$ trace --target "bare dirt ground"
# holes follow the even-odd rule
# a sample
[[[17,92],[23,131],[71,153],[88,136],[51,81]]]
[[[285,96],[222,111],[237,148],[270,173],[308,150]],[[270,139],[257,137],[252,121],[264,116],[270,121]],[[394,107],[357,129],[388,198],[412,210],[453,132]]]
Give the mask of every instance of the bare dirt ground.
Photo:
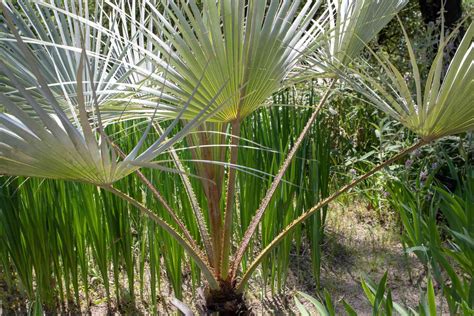
[[[322,279],[322,286],[328,290],[332,297],[338,314],[344,314],[341,300],[347,301],[361,315],[371,315],[371,309],[360,284],[361,277],[368,276],[376,282],[388,271],[388,286],[392,292],[393,301],[403,306],[414,307],[418,305],[420,294],[426,287],[425,272],[422,266],[414,256],[405,254],[401,245],[394,218],[389,212],[380,215],[360,202],[345,203],[351,207],[344,207],[336,203],[332,204],[328,213],[327,236],[324,248]],[[269,291],[263,291],[258,280],[251,281],[247,299],[254,315],[279,315],[298,314],[293,301],[297,290],[316,296],[315,282],[311,276],[311,264],[309,250],[304,248],[298,253],[293,253],[288,279],[285,289],[279,294],[273,294]],[[111,307],[111,312],[119,314],[149,314],[151,310],[149,293],[145,293],[144,297],[137,297],[135,307],[126,302],[120,302]],[[17,296],[18,292],[7,294],[0,274],[0,299],[3,303],[3,312],[17,312],[26,311],[27,301]],[[176,308],[171,304],[172,296],[171,287],[163,276],[160,293],[158,312],[162,314],[176,313]],[[93,315],[102,315],[108,312],[101,285],[97,284],[91,294],[91,303],[87,312]],[[184,284],[185,294],[184,303],[191,305],[197,294],[192,292],[188,284]],[[446,314],[446,304],[438,297],[439,310]],[[311,306],[305,302],[305,304],[311,311]],[[135,293],[140,293],[138,285]]]
[[[324,249],[322,280],[322,286],[328,290],[332,297],[338,314],[345,314],[341,300],[347,301],[360,315],[372,315],[372,309],[366,298],[360,283],[361,278],[367,276],[377,283],[388,270],[388,286],[391,290],[393,301],[402,306],[416,308],[419,302],[421,293],[426,291],[426,272],[415,256],[405,254],[393,219],[389,213],[383,215],[383,221],[376,219],[379,215],[362,203],[356,203],[347,208],[337,204],[332,204],[328,216],[327,237]],[[311,258],[303,250],[302,254],[295,254],[294,263],[289,265],[295,267],[290,272],[287,286],[283,294],[275,295],[258,293],[255,288],[253,292],[255,296],[253,307],[254,313],[259,315],[274,314],[291,314],[297,311],[294,305],[294,298],[296,291],[301,291],[316,297],[315,283],[311,276]],[[437,297],[439,310],[443,315],[447,313],[447,305],[440,296]],[[311,311],[311,305],[305,304]]]

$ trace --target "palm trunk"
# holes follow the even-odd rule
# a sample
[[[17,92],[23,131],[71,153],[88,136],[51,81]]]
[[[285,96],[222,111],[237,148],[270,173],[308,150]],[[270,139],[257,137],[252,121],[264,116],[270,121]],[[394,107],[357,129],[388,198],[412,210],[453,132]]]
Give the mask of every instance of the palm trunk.
[[[188,139],[196,148],[192,150],[194,160],[202,160],[206,162],[197,162],[196,165],[199,175],[202,179],[202,184],[207,201],[210,224],[210,233],[212,248],[212,257],[211,264],[215,271],[216,277],[220,277],[220,264],[222,248],[222,219],[220,202],[222,187],[222,179],[223,177],[222,166],[207,165],[207,162],[216,161],[220,161],[222,148],[218,147],[216,154],[208,145],[212,145],[211,138],[216,136],[209,133],[204,129],[201,130],[197,140],[189,136]],[[220,140],[220,134],[218,137]]]

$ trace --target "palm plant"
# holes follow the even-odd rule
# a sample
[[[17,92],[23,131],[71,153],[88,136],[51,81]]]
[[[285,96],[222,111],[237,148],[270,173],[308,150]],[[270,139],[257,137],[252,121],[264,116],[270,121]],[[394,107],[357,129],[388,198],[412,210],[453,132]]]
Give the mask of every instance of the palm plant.
[[[333,90],[336,79],[332,80],[283,163],[258,208],[232,258],[232,238],[237,185],[236,172],[243,169],[237,166],[241,122],[284,85],[299,77],[319,75],[339,76],[351,83],[369,77],[355,77],[342,71],[406,2],[401,0],[379,1],[361,1],[330,0],[325,7],[318,1],[308,1],[300,7],[301,1],[203,1],[201,8],[194,0],[185,2],[144,0],[140,2],[117,0],[96,3],[92,20],[87,4],[75,5],[65,1],[63,5],[41,2],[34,4],[19,2],[20,12],[12,5],[2,5],[3,17],[0,59],[1,104],[4,108],[0,118],[0,173],[80,181],[94,184],[111,192],[134,206],[169,233],[182,246],[201,269],[209,287],[209,306],[215,301],[239,298],[251,276],[263,258],[297,226],[343,193],[405,154],[438,137],[472,128],[472,111],[463,103],[440,100],[432,101],[443,111],[464,112],[461,128],[444,128],[442,133],[422,132],[423,140],[342,188],[303,213],[262,250],[240,277],[239,271],[244,256],[270,201],[303,140]],[[183,220],[178,217],[151,182],[138,169],[148,167],[170,171],[154,159],[162,153],[169,153],[184,184],[199,231],[199,243],[193,238]],[[126,154],[106,136],[106,124],[136,118],[148,120],[146,130],[132,151]],[[115,188],[112,183],[134,172],[161,203],[171,219],[170,223],[138,201]],[[207,202],[207,214],[199,204],[185,166],[172,147],[184,138],[195,148],[191,149]],[[469,60],[462,57],[472,53],[472,26],[461,45],[443,84],[456,86],[469,75]],[[147,149],[143,145],[152,128],[161,134]],[[425,122],[427,118],[416,111],[407,113]],[[172,122],[165,128],[159,125],[160,120],[172,118]],[[175,133],[180,120],[184,120],[183,127]],[[439,75],[430,79],[435,87]],[[53,26],[53,22],[61,26],[57,32]],[[435,119],[434,124],[444,127]],[[407,127],[420,131],[407,123]]]

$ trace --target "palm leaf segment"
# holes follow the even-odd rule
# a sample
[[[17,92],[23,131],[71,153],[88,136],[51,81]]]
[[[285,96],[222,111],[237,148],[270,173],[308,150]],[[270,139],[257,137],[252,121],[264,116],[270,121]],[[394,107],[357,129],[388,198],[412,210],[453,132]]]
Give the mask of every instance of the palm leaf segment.
[[[387,58],[380,57],[379,61],[388,76],[388,80],[380,80],[367,71],[360,69],[348,81],[359,91],[368,97],[373,104],[402,123],[408,128],[425,139],[431,140],[468,131],[474,129],[474,45],[473,41],[474,35],[474,25],[472,22],[460,44],[442,80],[444,47],[446,43],[441,43],[439,51],[434,60],[424,84],[424,91],[422,91],[422,81],[410,42],[407,40],[412,65],[414,84],[411,84]]]
[[[129,78],[126,74],[134,74],[134,69],[130,70],[121,59],[113,58],[109,50],[105,54],[98,45],[93,51],[91,44],[98,34],[68,18],[56,16],[56,21],[63,21],[66,27],[55,41],[45,41],[31,35],[26,23],[22,21],[20,14],[10,7],[2,6],[4,16],[1,20],[0,63],[0,174],[74,180],[92,183],[99,185],[110,184],[138,169],[142,164],[147,164],[183,137],[190,129],[203,122],[213,112],[203,115],[209,108],[209,104],[177,133],[171,136],[171,131],[177,124],[189,102],[183,103],[183,111],[175,115],[176,119],[162,135],[147,148],[142,148],[151,126],[150,124],[134,149],[122,160],[118,159],[108,142],[99,108],[99,104],[104,97],[111,97],[123,91],[115,91],[112,85],[96,89],[101,84],[92,80],[98,73],[112,83]],[[39,10],[45,20],[36,26],[37,35],[42,35],[50,40],[55,37],[42,32],[39,27],[48,27],[44,30],[53,31],[48,25],[53,17],[44,10]],[[38,16],[28,11],[32,8],[27,4],[21,3],[29,18],[33,19]],[[119,55],[127,56],[126,47]],[[191,98],[200,84],[198,80],[196,89],[190,94]],[[22,39],[18,30],[24,33]],[[57,39],[64,39],[64,45]],[[102,96],[96,91],[103,91]]]

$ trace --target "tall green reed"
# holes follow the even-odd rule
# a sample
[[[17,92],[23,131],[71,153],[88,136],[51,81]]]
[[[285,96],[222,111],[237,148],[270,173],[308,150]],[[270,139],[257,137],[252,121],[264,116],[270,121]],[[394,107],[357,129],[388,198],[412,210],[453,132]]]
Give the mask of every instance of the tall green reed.
[[[45,310],[55,310],[60,307],[70,309],[83,303],[89,304],[91,287],[96,291],[103,287],[108,305],[112,306],[114,296],[115,302],[135,304],[137,282],[143,284],[145,279],[150,279],[150,288],[140,290],[150,292],[153,308],[156,312],[159,285],[162,274],[160,267],[162,262],[177,297],[182,298],[183,266],[188,262],[181,247],[167,234],[120,199],[109,193],[85,184],[60,181],[2,177],[0,212],[1,252],[6,255],[2,258],[2,267],[10,282],[17,283],[32,303],[38,300]],[[165,197],[187,222],[189,228],[195,225],[189,211],[189,206],[183,189],[174,182],[167,182],[169,175],[147,170],[147,175],[157,184]],[[160,203],[156,201],[138,179],[132,176],[119,182],[117,186],[138,200],[145,200],[166,218]],[[123,147],[134,143],[142,128],[138,123],[131,122],[111,127],[111,135],[123,129],[127,131],[129,137],[115,140]],[[190,269],[193,284],[197,285],[200,281],[200,270],[192,263]],[[99,277],[91,286],[92,270],[98,271]],[[149,275],[145,275],[145,264],[148,268]],[[196,226],[191,232],[197,235]],[[121,287],[126,284],[127,290]]]
[[[329,171],[331,167],[329,137],[331,132],[321,127],[329,125],[328,115],[321,115],[309,133],[308,137],[301,146],[270,203],[267,212],[263,218],[260,233],[262,237],[259,247],[267,245],[283,228],[300,215],[303,210],[326,196],[329,189]],[[314,106],[316,93],[311,85],[306,85],[297,92],[289,90],[274,95],[273,104],[297,104],[303,107],[297,111],[286,106],[274,106],[257,112],[244,124],[242,137],[255,140],[264,150],[241,148],[242,154],[238,164],[260,170],[264,170],[276,175],[283,160],[300,132],[312,112],[303,108]],[[299,252],[303,241],[303,235],[307,236],[311,248],[314,277],[319,280],[321,264],[321,245],[323,241],[326,210],[315,215],[308,225],[286,238],[282,245],[262,264],[262,274],[265,284],[270,284],[273,290],[282,288],[288,274],[292,251]],[[254,175],[241,172],[239,176],[239,190],[240,224],[238,228],[240,239],[248,226],[251,219],[265,193],[264,188],[271,183],[271,177],[265,176],[263,180]]]

